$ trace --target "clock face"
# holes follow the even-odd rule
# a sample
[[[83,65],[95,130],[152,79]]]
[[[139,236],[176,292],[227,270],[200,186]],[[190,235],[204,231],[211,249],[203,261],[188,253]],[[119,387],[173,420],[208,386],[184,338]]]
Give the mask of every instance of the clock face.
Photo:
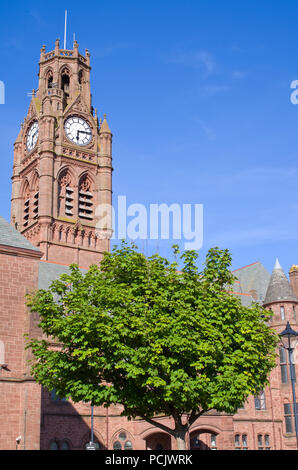
[[[92,139],[92,133],[91,128],[85,120],[78,116],[70,116],[65,122],[64,127],[67,138],[73,143],[77,145],[83,146],[89,144]]]
[[[30,151],[35,147],[38,139],[39,129],[38,123],[36,120],[30,127],[28,132],[26,142],[27,150]]]

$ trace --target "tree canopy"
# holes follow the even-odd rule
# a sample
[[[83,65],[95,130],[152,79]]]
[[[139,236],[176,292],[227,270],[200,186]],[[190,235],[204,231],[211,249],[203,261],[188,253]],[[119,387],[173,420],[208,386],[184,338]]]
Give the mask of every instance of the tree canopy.
[[[275,365],[277,337],[268,325],[271,313],[257,304],[247,308],[230,292],[234,279],[230,271],[231,257],[229,250],[209,249],[202,272],[197,267],[197,252],[190,251],[180,254],[178,248],[174,246],[177,262],[170,262],[156,254],[148,258],[131,246],[124,243],[105,255],[99,267],[93,264],[84,275],[76,265],[70,266],[70,272],[52,283],[48,290],[40,290],[30,296],[28,304],[33,312],[38,312],[40,319],[40,327],[47,339],[29,339],[27,347],[33,350],[32,373],[36,380],[49,390],[55,388],[58,395],[70,397],[74,402],[82,401],[107,406],[116,403],[123,405],[123,414],[129,418],[140,417],[176,436],[179,448],[184,448],[186,431],[204,413],[210,410],[234,414],[250,395],[256,394],[266,385],[268,375]],[[172,429],[157,422],[156,415],[172,416],[175,425]],[[178,259],[183,268],[178,270]]]

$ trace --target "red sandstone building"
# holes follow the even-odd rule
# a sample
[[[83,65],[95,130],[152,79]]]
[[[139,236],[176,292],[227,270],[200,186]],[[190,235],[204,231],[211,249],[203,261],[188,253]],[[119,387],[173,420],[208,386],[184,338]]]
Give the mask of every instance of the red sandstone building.
[[[25,333],[34,336],[40,335],[36,315],[31,314],[25,305],[25,293],[41,288],[47,288],[54,279],[67,270],[69,264],[76,263],[83,269],[100,262],[103,251],[108,250],[111,230],[108,220],[103,224],[96,211],[98,204],[110,204],[112,197],[112,135],[106,119],[99,121],[97,115],[91,104],[90,79],[90,54],[80,55],[76,41],[72,50],[61,50],[57,39],[54,51],[46,52],[44,46],[41,50],[38,91],[34,91],[28,113],[15,143],[12,184],[11,224],[0,217],[0,280],[1,286],[0,311],[0,449],[83,449],[90,440],[91,416],[91,405],[56,399],[55,391],[46,391],[32,380],[28,364],[29,352],[25,350]],[[276,367],[270,377],[270,385],[256,397],[250,397],[236,415],[228,415],[211,412],[202,417],[192,426],[189,437],[189,445],[191,449],[248,450],[263,449],[292,450],[297,448],[294,425],[291,387],[288,360],[285,350],[281,349]],[[246,306],[255,300],[274,312],[270,326],[280,333],[285,327],[288,320],[297,329],[296,313],[298,308],[298,266],[291,267],[290,282],[277,261],[271,276],[261,263],[255,263],[234,272],[237,278],[235,293]],[[94,434],[98,449],[175,449],[175,442],[170,436],[140,419],[130,421],[120,416],[121,406],[94,409]],[[170,426],[170,418],[160,417],[161,422]]]

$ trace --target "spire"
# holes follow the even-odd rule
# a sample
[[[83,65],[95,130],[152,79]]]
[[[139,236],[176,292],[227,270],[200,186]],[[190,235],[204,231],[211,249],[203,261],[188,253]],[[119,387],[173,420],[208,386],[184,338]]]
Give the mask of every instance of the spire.
[[[278,258],[277,258],[275,263],[274,270],[281,269],[282,269],[282,268],[279,262]]]
[[[102,121],[100,129],[100,133],[107,133],[112,134],[108,124],[106,118],[107,117],[105,113],[104,116],[104,120]]]
[[[270,279],[265,298],[264,305],[269,304],[273,302],[292,301],[297,302],[297,298],[294,295],[291,287],[282,267],[281,266],[278,259],[277,259]]]

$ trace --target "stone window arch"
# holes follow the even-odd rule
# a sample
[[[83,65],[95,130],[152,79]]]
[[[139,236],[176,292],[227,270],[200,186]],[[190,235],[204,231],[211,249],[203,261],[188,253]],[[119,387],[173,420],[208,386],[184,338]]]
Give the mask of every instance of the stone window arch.
[[[74,190],[72,187],[72,178],[70,173],[68,169],[65,169],[60,175],[58,179],[58,215],[64,217],[74,217]]]
[[[34,175],[33,175],[31,187],[32,195],[32,200],[33,208],[32,206],[33,214],[33,218],[35,221],[38,217],[39,207],[39,175],[37,171],[35,171]]]
[[[50,443],[49,448],[49,450],[59,450],[59,446],[57,441],[56,440],[52,440]]]
[[[26,179],[23,189],[23,226],[26,227],[29,225],[30,217],[30,190],[29,183]]]
[[[82,69],[80,69],[78,75],[78,81],[81,86],[83,83],[84,77],[84,73]]]
[[[47,72],[46,77],[46,85],[48,89],[53,88],[53,73],[51,69]]]
[[[60,450],[70,450],[71,448],[71,447],[68,441],[67,440],[63,440],[61,443],[60,448]]]
[[[113,450],[133,450],[133,446],[132,441],[129,435],[125,430],[120,431],[114,435],[113,442]]]
[[[68,69],[66,67],[62,69],[60,76],[60,87],[66,95],[69,95],[70,79],[70,73]]]
[[[79,181],[78,198],[78,212],[79,218],[90,220],[94,219],[93,218],[93,204],[94,206],[93,198],[94,200],[93,193],[93,189],[92,182],[88,174],[86,174],[81,177]]]

